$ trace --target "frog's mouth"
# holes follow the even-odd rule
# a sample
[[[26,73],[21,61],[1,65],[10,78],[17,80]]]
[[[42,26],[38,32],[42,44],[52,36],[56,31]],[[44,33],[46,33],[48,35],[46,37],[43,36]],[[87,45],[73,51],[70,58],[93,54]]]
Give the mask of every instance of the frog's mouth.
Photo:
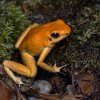
[[[52,39],[51,43],[55,44],[56,43],[66,38],[67,36],[68,35],[64,35],[60,36],[60,37],[56,39]]]

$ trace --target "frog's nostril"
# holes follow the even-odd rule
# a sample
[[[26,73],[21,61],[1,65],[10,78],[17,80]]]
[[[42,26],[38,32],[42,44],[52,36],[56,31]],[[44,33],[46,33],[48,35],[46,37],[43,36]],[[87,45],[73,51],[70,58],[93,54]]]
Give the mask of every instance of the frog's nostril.
[[[66,33],[67,36],[69,33]]]

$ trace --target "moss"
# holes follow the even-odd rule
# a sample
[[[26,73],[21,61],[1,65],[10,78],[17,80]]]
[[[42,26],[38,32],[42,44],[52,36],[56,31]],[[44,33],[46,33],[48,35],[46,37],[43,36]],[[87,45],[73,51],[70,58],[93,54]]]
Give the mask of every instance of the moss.
[[[14,3],[15,2],[6,2],[3,0],[4,1],[0,1],[0,60],[1,58],[3,59],[7,59],[11,58],[11,54],[13,50],[14,46],[15,43],[18,37],[23,31],[30,23],[26,18],[26,17],[21,10],[21,8],[16,6]]]
[[[100,24],[100,5],[96,4],[92,4],[91,2],[86,5],[84,5],[84,7],[80,9],[80,11],[76,13],[76,20],[72,22],[72,26],[74,26],[74,30],[73,34],[71,34],[69,38],[70,38],[69,41],[70,41],[69,45],[66,49],[66,56],[71,65],[70,67],[74,70],[74,69],[78,69],[82,71],[90,70],[94,70],[95,68],[99,68],[100,65],[99,60],[99,55],[100,57],[99,50],[100,46],[99,41],[100,32],[99,28]]]

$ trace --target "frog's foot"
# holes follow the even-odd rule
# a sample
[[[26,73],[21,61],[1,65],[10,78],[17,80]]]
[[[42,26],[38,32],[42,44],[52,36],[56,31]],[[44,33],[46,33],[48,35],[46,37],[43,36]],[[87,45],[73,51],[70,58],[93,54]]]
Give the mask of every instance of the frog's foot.
[[[17,82],[15,83],[19,85],[24,84],[22,81],[23,80],[19,77],[16,77],[14,81]]]
[[[60,71],[63,67],[67,66],[66,65],[59,67],[56,66],[56,62],[53,67],[53,72],[62,72]]]
[[[4,65],[4,68],[7,73],[13,81],[17,84],[24,84],[21,79],[21,78],[18,77],[14,75],[14,73],[7,67],[9,66]]]

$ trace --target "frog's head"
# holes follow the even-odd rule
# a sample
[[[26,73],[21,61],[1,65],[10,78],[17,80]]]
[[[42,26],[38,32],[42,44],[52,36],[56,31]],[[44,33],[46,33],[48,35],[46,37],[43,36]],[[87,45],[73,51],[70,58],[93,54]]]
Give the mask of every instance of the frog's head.
[[[48,30],[47,34],[48,32],[48,38],[50,42],[50,43],[54,43],[54,44],[60,41],[65,38],[70,34],[71,30],[70,26],[68,24],[64,24],[66,23],[62,20],[60,19],[57,20],[49,23],[47,25],[48,29],[47,27]]]

